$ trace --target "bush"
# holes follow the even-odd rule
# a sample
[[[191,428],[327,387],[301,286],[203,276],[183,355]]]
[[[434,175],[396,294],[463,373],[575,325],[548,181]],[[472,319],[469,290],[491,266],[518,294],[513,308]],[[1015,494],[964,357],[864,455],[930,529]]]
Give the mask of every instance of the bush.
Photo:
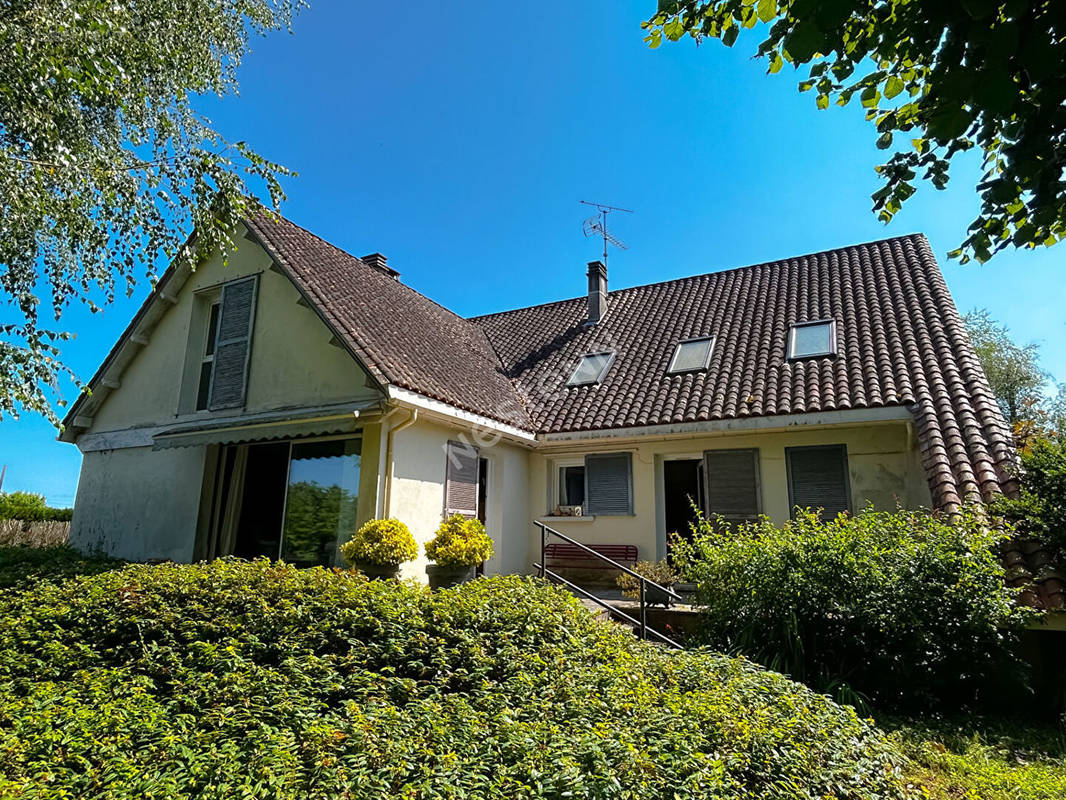
[[[846,514],[825,522],[814,513],[803,513],[780,529],[765,519],[729,531],[702,520],[691,544],[679,540],[674,551],[685,574],[698,584],[698,601],[705,607],[701,641],[729,652],[738,652],[850,703],[871,702],[882,709],[923,708],[936,703],[955,708],[988,697],[1000,688],[1021,686],[1021,664],[1013,655],[1019,633],[1031,613],[1014,603],[1015,591],[1007,588],[996,551],[1006,534],[985,529],[972,511],[963,511],[954,521],[922,511],[875,512],[869,509],[853,517]]]
[[[407,526],[399,520],[393,519],[367,521],[355,534],[351,539],[340,547],[341,552],[350,563],[356,564],[361,563],[380,566],[394,566],[417,558],[417,545]]]
[[[626,630],[596,621],[573,597],[541,582],[517,577],[483,579],[435,594],[409,583],[368,581],[355,572],[228,560],[198,565],[131,566],[99,575],[0,594],[0,795],[29,799],[65,797],[150,798],[471,798],[767,798],[859,800],[918,798],[919,790],[908,787],[899,751],[870,722],[799,685],[738,659],[707,653],[673,653],[639,642]]]
[[[665,587],[673,586],[678,578],[677,573],[667,560],[657,562],[647,561],[639,561],[634,565],[633,570],[642,576],[653,582]],[[640,582],[630,574],[622,572],[616,579],[617,586],[622,589],[623,596],[633,598],[639,598],[640,594],[639,586]]]
[[[118,568],[126,562],[102,556],[87,556],[66,545],[53,547],[0,547],[0,588],[25,586],[48,580],[55,580],[82,575],[92,575]]]
[[[1058,438],[1034,438],[1021,452],[1021,491],[1019,499],[1000,498],[994,507],[995,511],[1003,515],[1014,524],[1019,533],[1036,537],[1049,547],[1053,559],[1057,561],[1066,560],[1066,441]]]
[[[14,519],[26,521],[70,521],[72,517],[72,509],[49,508],[43,495],[25,492],[12,492],[10,493],[0,493],[0,519]]]
[[[483,524],[479,520],[456,514],[443,521],[439,527],[434,538],[425,544],[426,556],[441,566],[475,566],[489,559],[493,554],[492,540],[488,537]]]

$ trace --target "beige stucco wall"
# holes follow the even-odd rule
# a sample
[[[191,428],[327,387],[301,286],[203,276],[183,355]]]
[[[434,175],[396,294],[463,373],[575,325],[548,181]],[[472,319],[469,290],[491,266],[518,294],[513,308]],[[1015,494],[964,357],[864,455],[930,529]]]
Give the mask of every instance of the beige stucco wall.
[[[190,561],[193,557],[203,478],[205,447],[200,447],[155,451],[147,447],[85,453],[74,508],[70,539],[72,546],[84,551],[102,551],[118,557],[133,560],[167,558],[179,561]]]
[[[779,525],[790,517],[785,458],[785,447],[844,443],[847,447],[853,509],[858,510],[870,504],[879,509],[895,508],[897,500],[906,507],[930,506],[931,499],[909,421],[891,421],[859,425],[721,434],[629,442],[607,439],[575,445],[561,445],[530,455],[530,499],[533,513],[567,536],[591,543],[637,544],[641,558],[664,558],[666,532],[661,507],[662,464],[664,459],[683,457],[699,458],[705,450],[721,448],[755,448],[759,450],[763,512]],[[634,515],[575,519],[550,517],[556,461],[594,453],[633,452]],[[539,546],[538,532],[531,528],[527,537],[531,555]]]
[[[403,576],[425,580],[424,543],[432,538],[443,516],[447,441],[457,439],[462,431],[431,422],[421,420],[394,434],[389,515],[403,521],[411,530],[419,544],[419,560],[403,565]],[[527,502],[528,480],[528,453],[524,449],[501,442],[480,448],[480,455],[488,461],[488,495],[486,529],[494,543],[495,556],[486,564],[486,573],[526,572],[527,543],[530,520]],[[394,424],[402,424],[405,418],[401,416]]]
[[[89,433],[166,424],[188,420],[303,406],[315,406],[373,397],[377,391],[369,387],[366,373],[346,351],[329,343],[332,334],[314,311],[298,302],[300,295],[289,279],[270,269],[271,260],[258,245],[239,236],[240,246],[224,266],[219,254],[203,262],[183,286],[177,300],[153,330],[148,345],[143,347],[121,376],[121,387],[109,393],[96,413]],[[187,367],[187,352],[202,323],[196,312],[195,293],[209,291],[225,282],[252,275],[260,276],[248,375],[247,395],[244,410],[182,413],[183,380],[187,389],[198,380],[198,352],[191,372]]]

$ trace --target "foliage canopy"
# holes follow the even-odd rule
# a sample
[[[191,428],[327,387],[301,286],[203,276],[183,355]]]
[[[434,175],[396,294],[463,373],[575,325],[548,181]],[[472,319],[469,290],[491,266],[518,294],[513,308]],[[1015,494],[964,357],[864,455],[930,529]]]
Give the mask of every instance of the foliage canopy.
[[[286,27],[301,0],[185,0],[178,11],[171,1],[155,0],[104,3],[93,0],[9,0],[0,13],[0,147],[0,297],[16,316],[0,322],[0,416],[30,410],[55,418],[44,392],[65,372],[56,343],[70,334],[40,326],[42,292],[56,320],[73,298],[97,310],[97,300],[112,301],[118,283],[128,292],[143,272],[154,281],[157,262],[178,257],[195,261],[200,254],[230,247],[229,234],[255,192],[265,190],[275,207],[283,195],[277,178],[287,171],[259,156],[243,142],[229,142],[192,108],[194,95],[234,93],[236,69],[249,48],[249,36]]]
[[[393,566],[416,559],[418,553],[417,544],[408,527],[402,522],[396,519],[380,519],[367,521],[340,549],[345,558],[353,564],[361,563],[380,566]]]
[[[356,573],[294,567],[262,561],[131,567],[62,583],[39,582],[24,591],[0,591],[0,795],[30,799],[63,796],[125,798],[414,798],[656,798],[900,800],[922,796],[903,777],[904,760],[875,727],[825,697],[748,662],[707,653],[670,653],[640,642],[625,630],[598,622],[566,592],[520,577],[483,579],[440,593],[396,581],[367,581]]]
[[[1036,537],[1049,546],[1053,560],[1061,563],[1066,557],[1066,441],[1059,437],[1033,437],[1021,451],[1021,489],[1019,498],[1000,497],[994,509],[1013,522],[1019,532]]]
[[[767,60],[769,73],[779,72],[786,63],[808,70],[798,89],[815,92],[818,109],[858,101],[876,128],[879,149],[897,148],[890,159],[876,168],[884,184],[873,196],[873,209],[887,223],[914,192],[918,175],[940,188],[947,186],[951,161],[960,153],[979,147],[984,171],[977,185],[982,207],[955,255],[984,261],[1008,245],[1029,248],[1052,245],[1066,235],[1066,150],[1066,3],[1051,0],[660,0],[657,13],[645,23],[651,47],[689,35],[698,39],[715,38],[732,47],[741,32],[765,23],[765,36],[756,53]]]
[[[426,543],[425,548],[427,557],[442,566],[475,566],[489,559],[493,554],[492,542],[483,525],[478,519],[456,514],[444,520],[439,527],[434,538]]]

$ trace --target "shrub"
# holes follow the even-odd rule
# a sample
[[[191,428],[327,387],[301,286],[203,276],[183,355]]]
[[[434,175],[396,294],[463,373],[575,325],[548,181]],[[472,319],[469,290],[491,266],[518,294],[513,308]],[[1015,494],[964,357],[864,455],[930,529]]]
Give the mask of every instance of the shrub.
[[[46,580],[54,580],[81,575],[91,575],[121,567],[125,562],[102,556],[87,556],[66,545],[53,547],[0,547],[0,589],[27,585]]]
[[[898,800],[920,796],[903,778],[905,762],[884,735],[849,709],[749,662],[708,653],[672,653],[644,644],[619,627],[597,622],[573,597],[543,583],[519,577],[488,578],[436,593],[409,583],[367,581],[358,573],[229,560],[197,565],[132,566],[99,575],[0,593],[0,795],[36,800],[55,797],[182,798],[461,798],[654,798]]]
[[[340,549],[347,560],[354,564],[362,563],[383,566],[393,566],[417,558],[417,545],[407,526],[401,521],[393,519],[367,521]]]
[[[478,520],[457,514],[449,517],[441,523],[433,539],[424,545],[427,557],[442,566],[474,566],[488,560],[493,554],[492,540],[488,537],[483,524]]]
[[[867,699],[880,708],[921,708],[933,703],[956,707],[989,696],[998,688],[1020,684],[1020,664],[1012,654],[1029,612],[1014,603],[1015,591],[1007,588],[996,551],[1006,534],[986,529],[969,509],[952,520],[922,511],[875,512],[869,509],[853,517],[846,514],[825,522],[814,513],[803,513],[779,529],[766,520],[726,530],[701,520],[692,543],[677,542],[674,551],[685,573],[698,584],[698,600],[705,607],[701,641],[720,649],[740,653],[856,705]]]
[[[72,508],[56,508],[48,507],[42,494],[16,491],[9,493],[0,493],[0,519],[14,519],[28,521],[70,521],[72,517]]]
[[[633,570],[647,579],[660,585],[668,587],[673,585],[678,579],[678,574],[668,561],[664,560],[658,562],[646,561],[639,561],[634,565]],[[623,596],[634,598],[639,598],[640,592],[638,579],[625,572],[619,574],[616,580],[618,587],[622,589]]]
[[[1066,440],[1048,437],[1033,439],[1021,453],[1021,491],[1019,499],[1000,498],[993,508],[1013,523],[1017,532],[1041,539],[1052,551],[1052,558],[1060,561],[1066,559]]]

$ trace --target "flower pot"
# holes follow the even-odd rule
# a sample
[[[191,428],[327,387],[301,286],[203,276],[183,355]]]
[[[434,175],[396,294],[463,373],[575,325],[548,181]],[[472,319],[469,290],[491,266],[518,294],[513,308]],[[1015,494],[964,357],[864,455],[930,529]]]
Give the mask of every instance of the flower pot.
[[[673,604],[674,598],[662,590],[665,589],[673,591],[673,584],[668,585],[661,587],[654,585],[646,584],[645,593],[645,600],[648,605],[660,605],[668,609]]]
[[[398,577],[400,569],[400,564],[388,565],[372,564],[358,561],[353,564],[359,572],[363,574],[369,579],[373,580],[394,579]]]
[[[425,567],[431,589],[451,588],[472,579],[474,570],[474,566],[462,565],[447,565],[431,564]]]

